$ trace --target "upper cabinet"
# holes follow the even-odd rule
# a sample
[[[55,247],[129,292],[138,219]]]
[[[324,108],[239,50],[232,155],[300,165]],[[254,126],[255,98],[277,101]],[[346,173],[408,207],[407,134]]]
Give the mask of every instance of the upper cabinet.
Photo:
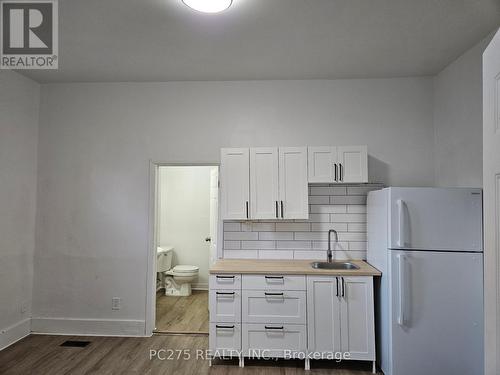
[[[262,148],[223,149],[221,153],[221,176],[222,216],[223,220],[268,219],[308,219],[307,147],[268,147]],[[243,156],[247,154],[247,160]]]
[[[308,201],[307,147],[279,147],[279,183],[280,215],[282,219],[309,219],[308,213],[309,209]]]
[[[221,150],[221,216],[223,220],[242,220],[253,219],[257,220],[308,219],[308,183],[368,183],[368,165],[367,146],[343,146],[329,147],[278,147],[244,148],[227,148]]]
[[[367,146],[347,146],[331,147],[308,147],[308,182],[313,183],[368,183],[368,163]]]
[[[222,188],[221,191],[221,204],[222,218],[229,220],[243,220],[249,218],[250,189],[249,186],[249,148],[227,148],[221,150],[221,170],[220,179]]]
[[[251,208],[250,217],[257,219],[275,219],[279,218],[279,209],[278,205],[279,197],[279,169],[278,148],[273,147],[267,148],[250,148],[250,182]]]

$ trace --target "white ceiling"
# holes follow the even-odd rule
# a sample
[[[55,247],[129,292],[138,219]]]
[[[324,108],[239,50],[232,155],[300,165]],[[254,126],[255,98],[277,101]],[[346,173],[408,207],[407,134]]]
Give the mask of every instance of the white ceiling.
[[[500,24],[500,0],[234,0],[231,9],[216,15],[207,15],[196,12],[182,4],[181,0],[59,0],[60,41],[59,71],[22,71],[39,82],[99,81],[239,80],[258,79],[323,79],[366,77],[390,77],[435,74]]]

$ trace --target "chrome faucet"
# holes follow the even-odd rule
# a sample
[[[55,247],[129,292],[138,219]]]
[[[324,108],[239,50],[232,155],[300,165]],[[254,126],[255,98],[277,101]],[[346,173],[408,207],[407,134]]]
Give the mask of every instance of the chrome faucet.
[[[331,243],[331,233],[333,232],[335,236],[335,242],[337,245],[338,241],[338,234],[336,230],[332,229],[331,228],[328,232],[328,244],[327,257],[327,261],[328,263],[332,263],[333,253],[332,254]]]

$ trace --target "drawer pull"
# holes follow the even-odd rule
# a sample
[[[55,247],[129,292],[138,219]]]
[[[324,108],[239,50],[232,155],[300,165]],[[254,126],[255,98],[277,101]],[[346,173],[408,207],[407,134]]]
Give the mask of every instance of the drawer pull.
[[[266,279],[277,279],[282,280],[285,278],[282,276],[265,276]]]
[[[264,294],[267,296],[284,296],[284,293],[277,293],[265,292]]]
[[[233,329],[236,327],[233,325],[216,325],[216,328],[219,329]]]
[[[265,329],[268,330],[282,330],[285,328],[282,326],[278,327],[270,326],[265,326]]]
[[[236,277],[234,276],[216,276],[217,279],[233,279]]]
[[[216,292],[217,295],[235,295],[235,292]]]

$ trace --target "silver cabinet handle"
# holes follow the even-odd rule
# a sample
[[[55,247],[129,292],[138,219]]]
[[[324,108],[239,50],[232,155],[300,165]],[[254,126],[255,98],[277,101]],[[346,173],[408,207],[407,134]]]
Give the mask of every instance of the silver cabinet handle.
[[[338,167],[336,163],[334,163],[334,181],[337,182],[338,180]]]
[[[265,294],[264,292],[265,296],[284,296],[284,293],[280,292],[282,293],[277,293],[265,292]]]
[[[275,210],[276,218],[279,218],[279,215],[278,210],[279,212],[278,205],[278,201],[275,201]]]
[[[281,202],[281,217],[283,220],[284,216],[284,205],[282,200]]]
[[[345,286],[344,279],[342,276],[341,281],[341,296],[344,297],[345,297]]]
[[[246,217],[248,220],[249,216],[249,203],[250,202],[246,201]]]
[[[231,295],[231,296],[235,295],[235,292],[216,292],[216,295]]]
[[[337,276],[336,279],[336,297],[339,297],[339,281]]]
[[[339,164],[339,181],[342,182],[343,182],[343,166],[340,162]]]

